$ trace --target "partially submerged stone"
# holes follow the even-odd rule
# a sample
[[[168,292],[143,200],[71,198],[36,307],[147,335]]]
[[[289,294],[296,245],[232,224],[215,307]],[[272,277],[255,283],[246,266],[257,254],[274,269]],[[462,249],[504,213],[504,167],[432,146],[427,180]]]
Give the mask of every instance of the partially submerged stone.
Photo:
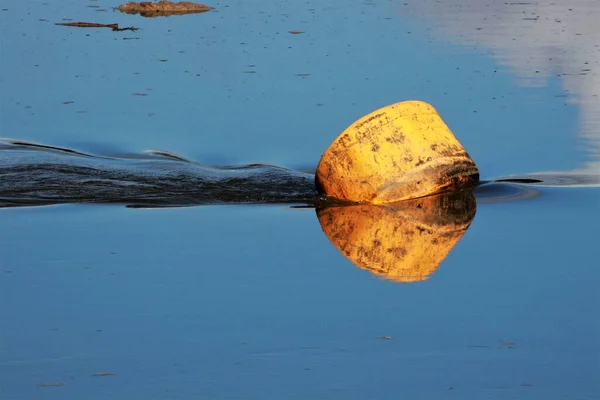
[[[186,1],[176,3],[164,0],[157,2],[130,2],[118,7],[119,11],[130,14],[139,14],[144,17],[152,17],[178,15],[207,12],[214,8],[205,5]]]
[[[316,171],[316,185],[321,194],[340,200],[351,202],[381,204],[422,197],[473,184],[479,180],[479,174],[476,165],[432,106],[420,101],[406,101],[390,105],[370,113],[353,123],[331,144],[322,157]]]

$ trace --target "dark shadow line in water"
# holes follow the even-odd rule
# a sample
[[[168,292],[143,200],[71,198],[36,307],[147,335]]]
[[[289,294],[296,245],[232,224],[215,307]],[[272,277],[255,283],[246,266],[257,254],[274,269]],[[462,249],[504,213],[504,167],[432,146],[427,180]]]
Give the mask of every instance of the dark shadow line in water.
[[[598,174],[588,170],[561,172],[544,172],[534,173],[518,176],[512,176],[493,180],[493,182],[520,183],[535,186],[558,187],[600,187],[600,174]]]
[[[46,151],[60,153],[65,153],[71,155],[75,155],[85,157],[101,158],[105,159],[109,159],[110,157],[89,154],[85,153],[75,150],[67,148],[50,145],[47,145],[33,142],[15,139],[4,138],[0,138],[0,150],[21,150],[42,151]]]
[[[488,181],[486,182],[482,182],[473,189],[474,196],[476,197],[478,204],[503,203],[529,200],[541,195],[541,191],[524,183]]]
[[[495,182],[501,182],[514,183],[529,184],[542,183],[543,181],[538,179],[524,178],[502,178],[500,179],[496,179],[492,181]]]

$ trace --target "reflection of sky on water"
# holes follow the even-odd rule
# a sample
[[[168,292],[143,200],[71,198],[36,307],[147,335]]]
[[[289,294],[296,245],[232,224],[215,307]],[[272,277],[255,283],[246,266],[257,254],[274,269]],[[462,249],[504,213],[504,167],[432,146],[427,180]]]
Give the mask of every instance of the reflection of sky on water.
[[[449,2],[422,1],[409,4],[412,12],[423,14],[430,24],[433,19],[435,39],[439,39],[439,32],[450,35],[450,41],[487,48],[498,63],[507,67],[518,77],[518,84],[522,86],[543,86],[548,84],[551,77],[559,77],[565,92],[566,101],[577,105],[579,109],[580,134],[585,141],[584,145],[591,155],[592,161],[587,163],[585,169],[591,173],[600,174],[600,62],[600,2],[595,0],[557,1],[544,0],[533,2],[506,2],[471,0],[460,0]]]

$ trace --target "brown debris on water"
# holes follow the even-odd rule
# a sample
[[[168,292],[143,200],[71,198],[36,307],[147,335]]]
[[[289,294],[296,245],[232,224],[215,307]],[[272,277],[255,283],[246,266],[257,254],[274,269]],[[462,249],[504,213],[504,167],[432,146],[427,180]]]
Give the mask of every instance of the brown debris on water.
[[[109,24],[105,24],[85,22],[68,22],[64,23],[57,23],[54,25],[66,26],[70,27],[93,28],[110,28],[114,31],[136,31],[140,28],[132,27],[134,26],[128,27],[120,28],[117,23]]]
[[[144,17],[152,17],[180,15],[207,12],[214,8],[201,4],[184,1],[176,3],[164,0],[156,2],[130,2],[120,6],[117,9],[122,12],[130,14],[139,14]]]

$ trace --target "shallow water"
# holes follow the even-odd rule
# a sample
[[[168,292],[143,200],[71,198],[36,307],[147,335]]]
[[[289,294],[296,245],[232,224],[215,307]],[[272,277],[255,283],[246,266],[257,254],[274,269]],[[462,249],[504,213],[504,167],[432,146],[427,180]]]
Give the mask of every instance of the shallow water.
[[[596,183],[582,187],[539,186],[514,187],[519,201],[484,201],[501,197],[496,192],[479,193],[475,218],[446,258],[427,280],[401,284],[357,267],[328,240],[313,209],[292,208],[287,205],[136,209],[113,206],[65,205],[0,211],[0,397],[8,399],[129,398],[261,398],[353,398],[600,399],[598,224],[600,192]],[[494,4],[462,1],[449,8],[434,2],[236,2],[211,4],[216,10],[200,15],[151,19],[114,13],[109,2],[3,2],[1,7],[0,135],[104,154],[138,154],[147,149],[164,149],[207,164],[269,163],[310,170],[335,136],[355,119],[378,107],[404,99],[422,99],[434,105],[488,178],[547,172],[598,177],[600,32],[596,26],[600,11],[596,2]],[[63,19],[139,26],[137,33],[54,26]],[[506,185],[500,194],[512,197]]]

